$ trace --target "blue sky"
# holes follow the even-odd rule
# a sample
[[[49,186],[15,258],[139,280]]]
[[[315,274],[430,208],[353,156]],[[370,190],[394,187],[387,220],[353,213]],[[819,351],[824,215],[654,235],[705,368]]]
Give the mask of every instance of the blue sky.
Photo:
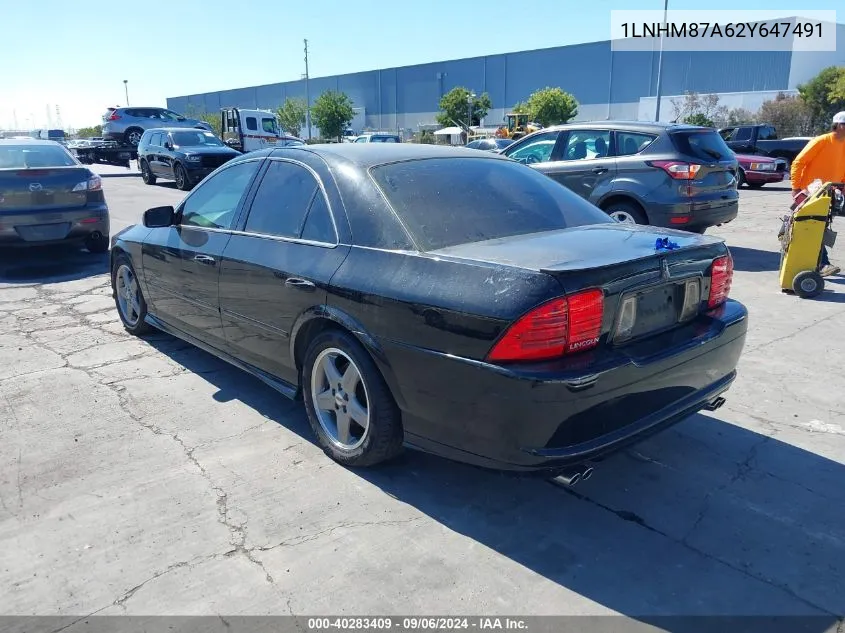
[[[2,85],[0,92],[0,127],[11,127],[15,118],[21,128],[45,127],[48,107],[55,124],[55,106],[59,106],[63,125],[75,127],[97,124],[107,105],[125,104],[123,79],[127,80],[132,105],[165,105],[166,97],[299,79],[304,70],[303,38],[308,38],[310,72],[312,77],[609,39],[611,9],[663,9],[663,0],[532,0],[524,3],[517,0],[239,0],[178,0],[150,3],[104,0],[9,0],[3,11],[0,50]],[[796,0],[745,0],[741,9],[769,11],[774,19],[808,10],[835,10],[842,0],[815,1],[807,6]],[[717,10],[738,8],[736,0],[683,0],[669,0],[672,10]]]

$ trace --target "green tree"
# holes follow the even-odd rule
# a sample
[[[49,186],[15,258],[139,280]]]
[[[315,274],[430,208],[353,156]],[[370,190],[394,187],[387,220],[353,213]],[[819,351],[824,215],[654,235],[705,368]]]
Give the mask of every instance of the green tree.
[[[692,125],[708,127],[714,127],[716,124],[703,113],[698,112],[693,114],[686,117],[683,122],[689,125]]]
[[[81,128],[77,130],[76,135],[77,138],[89,138],[98,137],[102,136],[102,125],[96,125],[94,126]]]
[[[199,120],[209,124],[214,132],[218,137],[222,136],[222,113],[208,113],[193,106],[189,106],[185,114],[186,118],[191,118]]]
[[[343,131],[347,127],[354,117],[354,112],[352,102],[348,95],[342,92],[326,91],[316,99],[312,108],[312,116],[314,123],[320,131],[322,139],[339,139]]]
[[[739,107],[741,108],[734,108],[728,111],[727,116],[727,126],[734,126],[752,124],[756,124],[756,116],[749,110]]]
[[[302,128],[305,126],[307,105],[304,99],[294,98],[288,98],[281,107],[278,108],[277,113],[282,129],[292,136],[299,136],[302,132]]]
[[[558,88],[545,87],[531,94],[525,105],[531,119],[546,127],[569,122],[578,114],[578,103],[574,96]]]
[[[527,105],[523,102],[517,102],[511,110],[511,113],[518,114],[527,113],[528,109]]]
[[[799,95],[809,109],[812,129],[813,132],[823,132],[829,128],[833,115],[837,112],[845,109],[845,95],[840,95],[838,87],[845,76],[845,67],[832,66],[822,70],[818,75],[806,83],[798,86]]]
[[[779,137],[800,136],[812,133],[812,113],[810,108],[800,96],[788,96],[781,91],[774,99],[766,101],[762,104],[757,116],[759,121],[773,125],[776,129]]]
[[[444,126],[451,126],[457,124],[464,126],[467,124],[467,115],[471,112],[471,119],[468,125],[480,125],[480,121],[484,118],[492,107],[491,99],[486,92],[473,97],[471,92],[466,87],[455,87],[443,96],[439,103],[440,112],[436,117],[437,122]]]
[[[830,89],[829,95],[830,102],[845,101],[845,72],[843,72],[833,84]]]

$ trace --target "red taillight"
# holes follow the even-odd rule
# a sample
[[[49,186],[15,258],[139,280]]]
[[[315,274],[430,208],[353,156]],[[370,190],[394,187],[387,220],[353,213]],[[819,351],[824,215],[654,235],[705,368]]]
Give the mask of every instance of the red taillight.
[[[650,161],[649,164],[662,169],[671,177],[678,180],[694,180],[702,166],[698,164],[676,161]]]
[[[708,308],[716,308],[727,300],[731,289],[733,273],[734,270],[732,256],[730,254],[714,259],[712,266],[710,291],[708,301]]]
[[[670,218],[670,223],[673,224],[685,224],[689,222],[690,220],[690,216],[675,216]]]
[[[600,337],[603,317],[603,294],[601,290],[593,289],[546,302],[527,313],[509,327],[487,356],[487,360],[494,362],[535,361],[551,359],[569,353],[583,351],[595,347]]]
[[[113,121],[119,120],[121,118],[118,114],[113,112],[108,118],[108,120]]]

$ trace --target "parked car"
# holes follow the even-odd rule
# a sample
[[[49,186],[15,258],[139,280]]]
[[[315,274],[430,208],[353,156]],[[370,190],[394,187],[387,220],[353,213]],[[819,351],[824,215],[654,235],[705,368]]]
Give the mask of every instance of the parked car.
[[[738,194],[736,190],[737,160],[713,128],[676,124],[637,122],[590,122],[551,127],[527,135],[501,151],[502,155],[525,164],[554,179],[597,206],[617,221],[676,228],[703,233],[707,228],[732,221],[738,215]]]
[[[143,181],[149,185],[154,185],[159,178],[175,181],[177,188],[186,191],[191,189],[194,185],[216,169],[242,153],[225,144],[211,132],[204,130],[189,130],[182,128],[158,128],[145,131],[138,146],[138,162]]]
[[[718,407],[734,379],[747,328],[747,309],[729,297],[733,267],[725,242],[712,237],[619,223],[548,177],[496,154],[465,149],[412,144],[358,149],[352,143],[261,150],[235,158],[201,183],[178,206],[147,209],[142,224],[117,233],[112,244],[112,287],[119,316],[129,333],[140,334],[152,326],[181,338],[253,374],[289,397],[303,397],[308,418],[321,446],[335,461],[352,466],[374,465],[396,455],[403,443],[461,461],[502,469],[536,471],[549,475],[583,468],[583,464],[681,420],[700,409]]]
[[[496,152],[500,151],[511,145],[514,141],[510,139],[500,138],[490,138],[486,139],[478,139],[467,143],[465,147],[469,149],[482,150]]]
[[[786,139],[779,139],[776,129],[772,124],[756,124],[721,128],[719,133],[733,151],[743,154],[767,156],[767,157],[784,159],[788,169],[794,159],[803,149],[810,139],[802,137],[794,137]]]
[[[212,126],[203,121],[192,119],[166,109],[157,107],[110,107],[103,117],[103,125],[102,132],[104,139],[132,146],[137,146],[145,130],[164,127],[173,128],[178,127],[204,129],[212,132]]]
[[[787,160],[754,155],[735,154],[738,163],[737,186],[746,185],[751,188],[760,188],[769,183],[783,182],[787,174]]]
[[[84,245],[91,253],[102,253],[108,251],[110,219],[100,177],[84,166],[62,145],[53,141],[8,139],[0,141],[0,247],[63,243]]]
[[[401,143],[401,139],[398,135],[386,134],[363,134],[355,137],[354,143]]]

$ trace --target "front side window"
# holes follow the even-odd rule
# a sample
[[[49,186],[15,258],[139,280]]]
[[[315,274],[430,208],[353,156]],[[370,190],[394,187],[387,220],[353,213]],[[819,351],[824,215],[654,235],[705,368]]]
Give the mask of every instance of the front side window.
[[[281,237],[298,238],[307,212],[315,195],[320,195],[317,181],[307,169],[299,165],[285,161],[273,160],[264,175],[253,200],[245,228],[245,232]]]
[[[192,226],[204,228],[227,229],[232,228],[238,206],[261,162],[254,160],[235,164],[221,171],[209,178],[195,189],[186,200],[181,211],[181,225]]]
[[[510,147],[503,153],[510,158],[524,164],[529,164],[549,162],[551,158],[559,133],[557,132],[545,132],[534,136],[522,143]]]
[[[278,134],[278,127],[275,119],[271,118],[264,117],[262,120],[262,128],[264,132],[272,134]]]

